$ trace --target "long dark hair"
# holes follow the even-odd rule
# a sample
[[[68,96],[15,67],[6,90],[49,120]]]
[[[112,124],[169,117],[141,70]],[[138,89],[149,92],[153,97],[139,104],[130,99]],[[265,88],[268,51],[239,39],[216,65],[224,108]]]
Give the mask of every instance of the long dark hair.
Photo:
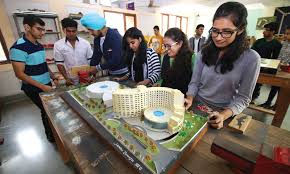
[[[141,31],[135,27],[132,27],[127,30],[124,35],[123,38],[122,42],[123,58],[127,64],[131,73],[131,65],[134,54],[133,50],[132,50],[127,42],[127,38],[138,39],[142,38],[140,39],[142,40],[140,43],[138,50],[135,54],[135,56],[133,64],[133,68],[135,72],[135,81],[138,82],[144,80],[143,77],[143,64],[147,62],[147,44],[143,35]]]
[[[165,79],[167,84],[164,84],[164,86],[172,87],[177,88],[176,83],[182,84],[181,86],[185,89],[180,89],[183,93],[187,92],[187,86],[190,80],[192,72],[192,52],[189,46],[188,39],[187,41],[187,36],[178,28],[169,28],[171,29],[167,30],[164,36],[169,38],[174,41],[179,43],[182,42],[182,45],[179,50],[177,54],[171,67],[170,68],[169,61],[170,63],[169,56],[165,55],[163,59],[161,75],[162,79]]]
[[[135,62],[140,65],[142,65],[147,59],[146,54],[147,48],[147,44],[143,35],[141,31],[135,27],[131,27],[133,28],[129,28],[125,33],[123,37],[122,43],[123,53],[124,60],[125,60],[128,66],[131,66],[131,62],[134,54],[133,50],[130,48],[128,43],[127,42],[127,38],[137,39],[141,38],[142,42],[141,40],[140,45],[137,53],[135,53]]]
[[[211,35],[209,35],[209,38],[204,46],[202,50],[202,61],[208,66],[215,65],[215,71],[218,72],[217,69],[218,65],[220,65],[220,72],[223,74],[230,71],[234,68],[234,63],[240,56],[243,52],[249,48],[249,44],[247,41],[247,34],[246,30],[247,24],[247,10],[244,5],[238,2],[226,2],[219,7],[216,12],[213,18],[213,22],[220,18],[229,18],[238,29],[238,32],[243,31],[241,34],[237,35],[235,39],[226,49],[225,53],[219,58],[220,49],[216,47],[212,39]]]

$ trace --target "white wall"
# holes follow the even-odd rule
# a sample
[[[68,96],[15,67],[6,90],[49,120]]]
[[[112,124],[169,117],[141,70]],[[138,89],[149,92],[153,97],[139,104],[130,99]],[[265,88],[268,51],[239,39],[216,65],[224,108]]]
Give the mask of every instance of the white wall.
[[[158,25],[160,28],[161,31],[161,25],[162,23],[161,18],[161,14],[155,13],[146,13],[142,12],[137,14],[137,27],[142,30],[143,35],[151,36],[154,35],[153,28],[156,25]]]

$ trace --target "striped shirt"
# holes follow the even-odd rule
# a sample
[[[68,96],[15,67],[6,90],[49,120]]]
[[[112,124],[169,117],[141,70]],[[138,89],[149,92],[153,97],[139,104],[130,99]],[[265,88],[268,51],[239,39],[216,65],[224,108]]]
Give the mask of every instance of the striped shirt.
[[[149,48],[147,48],[147,59],[146,63],[143,64],[143,71],[144,79],[149,79],[153,85],[155,83],[159,80],[160,76],[161,70],[160,60],[157,54],[153,49]],[[135,73],[133,69],[133,63],[134,57],[132,60],[132,63],[130,67],[132,74],[130,74],[130,72],[126,74],[126,76],[131,77],[132,81],[133,79],[134,81]]]
[[[23,36],[23,37],[18,39],[13,45],[10,49],[10,60],[16,62],[21,62],[25,63],[25,68],[24,73],[29,76],[34,80],[42,84],[46,85],[50,84],[50,77],[48,69],[48,66],[46,62],[44,47],[39,43],[38,42],[35,44],[31,42]],[[22,82],[22,89],[28,85],[24,82]]]

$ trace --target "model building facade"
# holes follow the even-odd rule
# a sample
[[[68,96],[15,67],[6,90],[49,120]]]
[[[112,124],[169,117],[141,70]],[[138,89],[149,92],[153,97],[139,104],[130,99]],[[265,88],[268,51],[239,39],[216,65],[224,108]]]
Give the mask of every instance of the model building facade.
[[[144,85],[140,85],[133,89],[118,89],[113,92],[113,111],[123,117],[139,117],[143,115],[147,121],[151,123],[153,128],[164,127],[164,123],[168,129],[173,132],[180,128],[183,123],[185,109],[184,106],[184,95],[179,90],[163,87],[154,87],[148,88]],[[164,118],[159,119],[161,115]]]

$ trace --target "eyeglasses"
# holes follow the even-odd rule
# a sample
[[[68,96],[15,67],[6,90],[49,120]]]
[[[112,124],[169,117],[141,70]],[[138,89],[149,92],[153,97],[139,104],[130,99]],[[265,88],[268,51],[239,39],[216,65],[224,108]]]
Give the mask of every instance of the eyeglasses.
[[[164,47],[166,51],[167,50],[172,49],[170,48],[178,43],[179,42],[174,42],[174,43],[170,45],[166,44],[163,44],[163,49]]]
[[[219,31],[217,31],[219,30],[215,28],[211,28],[209,31],[210,35],[213,37],[218,37],[219,33],[223,38],[230,38],[232,35],[234,33],[239,30],[238,29],[238,28],[234,30]]]
[[[34,27],[39,31],[44,32],[45,30],[45,28],[39,27]]]

